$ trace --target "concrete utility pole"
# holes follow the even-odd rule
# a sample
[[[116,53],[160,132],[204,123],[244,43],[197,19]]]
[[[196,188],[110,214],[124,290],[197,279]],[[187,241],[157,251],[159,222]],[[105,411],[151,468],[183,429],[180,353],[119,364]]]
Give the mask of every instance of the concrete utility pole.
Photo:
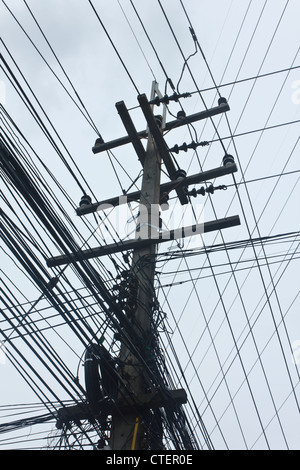
[[[151,319],[151,313],[153,308],[154,292],[154,275],[155,265],[153,256],[156,251],[156,245],[150,244],[146,247],[134,250],[132,264],[131,274],[137,281],[137,308],[134,314],[133,325],[140,337],[142,343],[146,346],[150,337]],[[154,229],[151,225],[151,209],[158,207],[160,200],[160,186],[161,158],[151,134],[149,134],[147,148],[144,163],[144,169],[140,199],[140,219],[142,223],[136,236],[150,239]],[[142,419],[132,407],[133,411],[119,413],[117,409],[113,416],[110,445],[111,449],[138,450],[142,448],[143,424]],[[139,405],[143,405],[141,399],[146,393],[146,385],[140,362],[126,347],[122,346],[120,360],[125,362],[123,376],[127,386],[130,391],[135,402]],[[147,210],[146,218],[141,212]]]

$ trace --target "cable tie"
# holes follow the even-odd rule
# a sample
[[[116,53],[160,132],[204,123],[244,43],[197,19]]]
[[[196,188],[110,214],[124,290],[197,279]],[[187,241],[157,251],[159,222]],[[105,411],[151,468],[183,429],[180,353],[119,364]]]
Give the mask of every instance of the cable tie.
[[[59,277],[56,276],[56,277],[51,278],[47,284],[47,286],[49,289],[53,289],[57,284],[59,280]]]
[[[189,29],[191,34],[194,41],[195,42],[197,42],[197,37],[193,28],[190,26]]]
[[[175,90],[175,87],[171,79],[172,78],[168,78],[168,82],[170,85],[173,91]]]

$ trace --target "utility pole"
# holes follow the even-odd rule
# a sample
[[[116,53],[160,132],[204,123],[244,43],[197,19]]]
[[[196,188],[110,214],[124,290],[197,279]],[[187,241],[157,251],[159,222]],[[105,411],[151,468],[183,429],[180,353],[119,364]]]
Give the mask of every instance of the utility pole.
[[[132,261],[131,275],[137,282],[137,297],[136,302],[137,308],[134,314],[133,325],[140,337],[141,343],[147,345],[151,336],[151,313],[153,308],[154,294],[154,275],[155,265],[153,256],[156,250],[156,245],[150,244],[143,248],[134,250]],[[142,223],[137,232],[137,236],[152,238],[151,211],[160,203],[160,185],[161,159],[151,134],[149,133],[146,153],[144,163],[144,168],[140,200],[140,217],[143,210],[148,212],[139,218]],[[126,414],[117,412],[113,415],[110,446],[112,449],[137,450],[142,448],[143,426],[142,418],[133,407],[133,411],[129,410]],[[126,385],[132,394],[137,404],[142,405],[141,399],[146,393],[146,385],[140,362],[126,347],[122,346],[121,351],[120,362],[124,361],[123,375]]]
[[[173,239],[239,225],[240,221],[238,216],[207,222],[200,226],[196,224],[191,234],[190,227],[183,227],[179,232],[171,231],[166,238],[159,231],[159,209],[165,195],[175,191],[181,204],[187,204],[189,200],[188,195],[204,194],[205,190],[188,192],[188,186],[220,177],[238,171],[231,156],[226,156],[221,167],[188,177],[181,171],[177,172],[163,136],[163,129],[170,129],[202,119],[206,119],[229,110],[226,100],[221,99],[217,107],[167,123],[165,121],[165,108],[162,117],[153,115],[153,106],[164,102],[169,97],[162,97],[155,82],[153,82],[150,102],[145,95],[139,95],[138,100],[147,122],[147,131],[137,132],[124,103],[117,103],[116,107],[129,136],[106,143],[100,138],[92,149],[96,153],[128,143],[132,144],[143,168],[142,190],[128,195],[128,201],[139,200],[139,215],[135,240],[127,240],[120,244],[113,244],[58,256],[47,261],[49,267],[57,266],[118,252],[132,250],[132,260],[129,272],[132,288],[133,303],[126,305],[126,325],[131,322],[133,347],[120,335],[121,346],[118,361],[118,373],[120,377],[115,407],[112,412],[109,445],[111,450],[137,450],[153,448],[163,449],[162,433],[157,425],[148,420],[149,412],[152,417],[160,409],[168,407],[168,401],[176,403],[180,406],[188,401],[184,390],[164,390],[164,377],[158,377],[158,383],[154,384],[150,374],[158,370],[151,360],[151,353],[155,340],[152,324],[155,299],[154,279],[155,275],[155,257],[158,244]],[[92,203],[90,199],[84,196],[77,211],[80,216],[95,212],[102,203]],[[70,420],[75,413],[77,420],[83,419],[76,408],[62,411]],[[170,178],[169,182],[161,184],[161,167],[163,163]],[[147,441],[147,435],[152,424],[151,435],[158,433],[155,443]],[[140,139],[148,137],[146,151]],[[114,206],[121,202],[113,198],[108,201]]]

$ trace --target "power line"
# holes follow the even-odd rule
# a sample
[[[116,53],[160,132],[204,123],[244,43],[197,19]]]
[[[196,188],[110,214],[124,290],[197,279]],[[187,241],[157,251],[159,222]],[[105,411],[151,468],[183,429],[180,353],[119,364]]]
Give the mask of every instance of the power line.
[[[96,16],[98,21],[103,29],[106,35],[114,50],[118,57],[128,76],[138,95],[140,94],[140,93],[132,77],[120,54],[111,37],[109,33],[99,15],[91,0],[88,0],[91,7],[93,11]]]
[[[228,121],[228,118],[227,119]]]
[[[58,76],[38,48],[24,28],[19,21],[16,16],[8,6],[4,0],[1,1],[5,6],[14,19],[18,25],[47,66],[51,72],[55,77],[62,87],[67,94],[84,117],[94,130],[100,137],[100,134],[96,126],[88,112],[82,100],[66,72],[41,28],[32,11],[28,5],[25,0],[23,0],[27,8],[35,22],[50,49],[53,54],[71,87],[75,94],[75,95],[86,114],[82,110],[76,102]]]

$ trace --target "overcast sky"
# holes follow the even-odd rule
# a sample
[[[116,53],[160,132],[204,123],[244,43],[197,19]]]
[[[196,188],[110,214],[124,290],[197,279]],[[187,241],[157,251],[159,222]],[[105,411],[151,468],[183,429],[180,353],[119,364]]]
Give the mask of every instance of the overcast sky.
[[[141,166],[131,145],[115,148],[112,157],[105,153],[95,155],[91,151],[98,133],[85,116],[87,110],[104,141],[111,141],[127,134],[115,107],[116,102],[124,100],[138,131],[146,129],[146,122],[138,106],[137,95],[145,93],[149,99],[153,80],[157,81],[161,93],[173,94],[170,85],[166,86],[166,74],[181,93],[191,93],[191,97],[180,100],[187,115],[217,106],[219,94],[228,100],[231,111],[210,121],[198,121],[191,130],[186,127],[165,134],[169,147],[197,140],[213,142],[208,146],[175,155],[178,164],[190,175],[221,166],[225,150],[235,158],[239,171],[214,182],[228,186],[227,191],[216,191],[212,197],[191,199],[198,218],[204,206],[204,221],[239,214],[242,225],[204,236],[206,246],[299,231],[299,120],[300,98],[299,28],[300,4],[298,0],[161,0],[142,0],[133,2],[142,21],[143,27],[129,0],[94,0],[95,12],[88,0],[8,0],[0,2],[1,53],[42,117],[76,175],[85,187],[81,173],[91,189],[94,202],[122,194],[141,173]],[[300,343],[299,302],[299,254],[296,236],[285,242],[212,253],[206,257],[202,253],[187,259],[157,263],[160,285],[172,285],[158,290],[161,306],[167,316],[174,344],[193,397],[215,448],[246,449],[299,449],[299,355],[296,350]],[[44,164],[58,180],[76,207],[82,196],[82,192],[1,69],[1,101],[32,147],[26,146],[33,162],[56,192],[56,187],[45,171]],[[37,398],[5,357],[1,366],[0,405],[38,402]],[[40,293],[23,275],[6,252],[0,251],[1,272],[15,281],[20,290],[17,296],[19,302],[36,300]],[[12,217],[23,214],[4,184],[0,206]],[[89,232],[59,190],[57,194],[83,238],[89,238]],[[65,360],[75,374],[79,359],[70,351]],[[179,103],[170,103],[166,121],[173,120],[180,108]],[[201,239],[191,240],[192,246],[201,248]],[[197,38],[197,48],[190,31],[191,24]],[[5,204],[3,195],[9,199],[14,211]],[[49,341],[55,346],[56,337],[49,334]],[[96,230],[94,217],[88,215],[88,219]],[[184,69],[184,61],[191,56]],[[107,260],[108,269],[114,268]],[[185,272],[173,275],[179,269]]]

